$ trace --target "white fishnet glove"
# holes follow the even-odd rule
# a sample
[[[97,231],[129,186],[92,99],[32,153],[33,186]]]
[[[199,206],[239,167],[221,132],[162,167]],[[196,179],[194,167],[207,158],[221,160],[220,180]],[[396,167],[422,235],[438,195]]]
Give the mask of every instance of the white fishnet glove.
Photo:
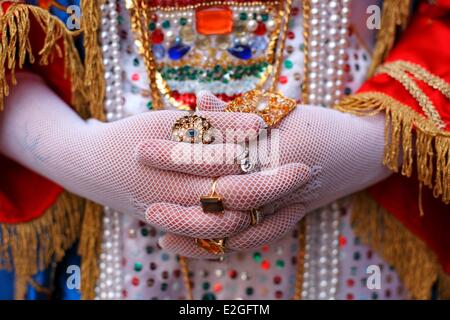
[[[306,212],[320,207],[344,196],[365,188],[387,177],[390,172],[382,164],[384,145],[384,116],[358,117],[333,110],[312,106],[299,106],[275,128],[279,138],[279,165],[285,165],[289,163],[304,163],[312,167],[313,181],[306,185],[264,207],[265,212],[274,212],[280,208],[287,207],[284,213],[299,204],[304,204]],[[222,161],[221,165],[210,166],[194,163],[186,164],[186,159],[179,159],[174,151],[180,148],[179,144],[162,140],[146,141],[146,148],[140,148],[138,156],[141,162],[155,168],[202,175],[215,176],[234,174],[240,171],[240,166]],[[234,249],[244,249],[260,245],[260,238],[284,229],[274,215],[272,220],[267,219],[260,225],[240,234],[238,239],[230,238],[227,246]],[[189,256],[206,256],[203,252],[196,248],[192,240],[174,235],[166,235],[159,243],[168,250]],[[200,93],[199,98],[199,105],[202,110],[223,111],[225,105],[222,101],[207,93]],[[265,138],[260,139],[260,145],[268,145],[266,140],[272,141],[274,131]],[[211,148],[220,149],[220,145],[203,147],[206,153],[212,152]]]
[[[0,149],[2,153],[55,182],[72,192],[125,213],[130,213],[143,220],[146,209],[154,203],[164,202],[187,206],[197,205],[201,195],[209,194],[211,187],[211,178],[159,170],[139,163],[136,159],[136,149],[139,144],[150,139],[169,139],[172,125],[183,113],[175,111],[151,112],[112,123],[106,124],[93,120],[85,122],[51,91],[39,77],[23,73],[18,75],[19,85],[12,90],[11,96],[7,99],[5,109],[0,115]],[[309,177],[309,170],[305,165],[291,164],[282,168],[272,175],[267,175],[258,173],[247,176],[230,176],[220,179],[220,192],[226,195],[226,203],[227,211],[221,224],[215,230],[220,235],[226,230],[240,230],[249,224],[248,215],[235,211],[265,204],[293,191],[305,183]],[[204,113],[215,128],[222,130],[237,128],[256,132],[263,124],[259,118],[253,115],[228,115],[221,113]],[[179,225],[176,220],[160,222],[160,226],[168,230],[175,230],[182,234],[194,235],[201,226],[201,222]],[[184,222],[192,212],[186,211],[185,215],[177,217]],[[244,185],[253,186],[242,190]],[[158,220],[153,223],[158,226]]]

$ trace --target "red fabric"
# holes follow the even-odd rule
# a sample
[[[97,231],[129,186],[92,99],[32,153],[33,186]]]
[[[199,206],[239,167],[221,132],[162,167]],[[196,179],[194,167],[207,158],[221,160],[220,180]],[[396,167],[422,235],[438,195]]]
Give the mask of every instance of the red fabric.
[[[0,223],[23,223],[40,217],[56,200],[58,196],[62,191],[61,187],[29,170],[20,165],[0,156],[0,202]],[[64,62],[62,57],[59,57],[55,54],[51,63],[47,66],[40,66],[37,60],[30,68],[34,72],[38,73],[56,93],[60,95],[63,100],[70,104],[71,96],[71,85],[70,78],[64,79]],[[43,46],[45,34],[33,17],[32,19],[30,39],[35,57],[39,58],[37,54]],[[2,6],[3,12],[7,12],[12,3],[3,1]],[[60,40],[59,47],[64,50],[63,42]],[[15,90],[12,86],[10,90]]]
[[[450,9],[446,9],[423,3],[419,8],[410,25],[404,33],[399,41],[386,60],[386,62],[391,62],[399,60],[403,60],[415,63],[421,66],[433,74],[445,80],[450,83]],[[420,114],[424,114],[418,103],[400,83],[385,74],[381,74],[372,78],[362,86],[359,92],[370,92],[374,91],[386,93],[407,105]],[[433,89],[424,83],[417,81],[418,85],[433,102],[443,121],[447,125],[445,130],[450,131],[450,110],[449,101],[437,90]]]
[[[415,235],[422,239],[437,256],[444,270],[450,274],[450,205],[444,205],[440,200],[433,197],[432,193],[427,187],[423,187],[422,193],[424,217],[420,217],[419,208],[419,183],[416,177],[409,179],[398,174],[368,189],[370,193],[378,203],[395,217]],[[435,5],[421,3],[417,12],[413,18],[410,25],[399,40],[386,61],[406,60],[420,65],[431,73],[450,83],[450,0],[441,0]],[[417,102],[399,82],[383,74],[369,79],[358,92],[381,92],[389,95],[419,113],[425,115]],[[434,90],[424,83],[417,81],[418,85],[432,101],[446,126],[445,130],[450,132],[450,103],[438,90]]]

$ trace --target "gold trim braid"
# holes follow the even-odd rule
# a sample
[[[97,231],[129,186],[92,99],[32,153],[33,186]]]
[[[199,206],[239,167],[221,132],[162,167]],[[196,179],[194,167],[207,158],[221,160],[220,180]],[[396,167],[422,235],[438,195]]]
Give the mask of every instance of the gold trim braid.
[[[403,30],[406,28],[409,17],[411,6],[411,0],[384,0],[383,4],[381,22],[381,27],[377,35],[377,39],[372,58],[372,63],[368,72],[368,77],[372,76],[377,68],[383,61],[393,47],[399,30]]]
[[[356,94],[343,99],[335,108],[341,111],[363,116],[373,115],[385,110],[386,115],[385,136],[385,147],[384,164],[394,172],[399,172],[399,157],[403,153],[403,163],[400,172],[410,178],[415,160],[420,183],[433,189],[433,193],[436,198],[441,197],[444,203],[450,203],[450,133],[438,129],[432,120],[426,118],[390,96],[376,92],[369,92]]]
[[[433,285],[437,282],[438,292],[440,299],[450,299],[450,275],[446,274],[439,263],[436,256],[424,242],[414,235],[394,217],[376,203],[370,196],[365,193],[361,193],[354,196],[351,220],[354,232],[360,238],[362,242],[374,248],[382,257],[385,260],[394,267],[402,282],[414,299],[430,299]]]

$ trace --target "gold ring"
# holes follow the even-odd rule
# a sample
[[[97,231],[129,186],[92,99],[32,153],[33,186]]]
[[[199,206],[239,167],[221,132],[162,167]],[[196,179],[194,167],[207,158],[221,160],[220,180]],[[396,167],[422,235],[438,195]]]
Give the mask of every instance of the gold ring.
[[[257,209],[252,209],[250,210],[251,226],[254,226],[258,224],[262,221],[263,217],[261,210]]]
[[[188,115],[180,118],[176,121],[172,128],[172,138],[174,141],[181,142],[198,143],[209,144],[214,141],[213,132],[213,128],[209,121],[204,117],[196,115]]]
[[[211,192],[209,195],[203,196],[200,197],[200,202],[204,213],[220,213],[224,211],[223,199],[222,198],[216,191],[217,184],[218,182],[218,178],[213,178]]]
[[[215,255],[221,255],[225,254],[225,243],[226,239],[204,239],[196,238],[195,241],[196,245],[200,248],[206,251]]]

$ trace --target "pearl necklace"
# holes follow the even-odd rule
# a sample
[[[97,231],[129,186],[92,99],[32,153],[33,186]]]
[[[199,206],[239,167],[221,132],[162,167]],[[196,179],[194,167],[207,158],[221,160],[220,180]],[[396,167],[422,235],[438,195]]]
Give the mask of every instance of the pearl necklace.
[[[120,39],[118,31],[118,13],[116,9],[118,0],[104,0],[101,6],[102,17],[101,24],[101,36],[103,59],[105,70],[106,91],[105,102],[106,117],[108,122],[119,120],[123,118],[123,103],[122,81],[121,77],[122,71],[119,60],[120,56]],[[99,281],[96,290],[96,299],[121,299],[123,283],[123,278],[121,270],[121,228],[120,213],[109,208],[105,207],[103,219],[102,250],[99,267],[100,269]]]
[[[349,10],[351,0],[328,1],[324,0],[304,0],[304,7],[307,27],[305,29],[307,49],[305,53],[305,60],[307,64],[305,79],[305,103],[330,107],[339,101],[343,95],[343,81],[346,50],[348,44]],[[339,262],[339,227],[341,207],[336,201],[332,204],[309,214],[306,218],[306,240],[304,260],[304,279],[302,291],[302,298],[312,300],[321,299],[325,300],[334,299],[338,286]]]

